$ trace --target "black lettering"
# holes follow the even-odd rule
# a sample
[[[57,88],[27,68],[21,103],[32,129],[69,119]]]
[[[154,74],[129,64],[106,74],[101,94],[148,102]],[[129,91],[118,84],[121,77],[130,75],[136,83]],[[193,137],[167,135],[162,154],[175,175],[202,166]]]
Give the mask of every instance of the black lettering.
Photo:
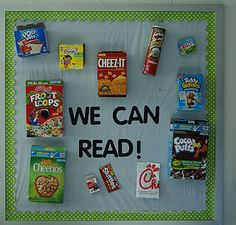
[[[99,147],[98,144],[102,144],[104,142],[101,140],[93,140],[93,157],[96,158],[102,158],[103,156],[103,154],[98,154],[98,151],[101,151],[103,149],[100,145]]]
[[[109,139],[106,144],[103,155],[104,159],[108,154],[112,154],[116,157],[118,157],[118,154],[114,144],[112,140],[110,139]]]
[[[69,112],[71,120],[72,125],[77,125],[79,115],[81,119],[81,120],[84,125],[88,124],[89,116],[89,107],[86,107],[85,110],[85,116],[83,113],[82,109],[79,107],[77,107],[75,115],[74,116],[73,109],[72,107],[69,107]]]
[[[85,139],[81,139],[80,141],[79,139],[79,156],[80,158],[83,157],[83,151],[90,159],[92,155],[91,154],[89,151],[89,148],[90,150],[92,146],[91,141]]]
[[[159,106],[156,106],[155,111],[155,116],[147,105],[145,105],[144,110],[144,123],[147,123],[148,121],[148,116],[150,116],[155,123],[158,124],[159,122]]]
[[[113,119],[115,123],[119,125],[123,125],[127,124],[127,120],[124,120],[122,121],[117,118],[117,113],[120,111],[124,111],[127,109],[125,107],[121,106],[119,107],[117,107],[113,112]]]
[[[143,120],[141,115],[139,111],[137,106],[133,106],[131,110],[130,116],[129,117],[128,124],[130,124],[134,121],[139,121],[141,125],[143,122]]]
[[[119,157],[126,157],[132,154],[133,150],[133,145],[131,141],[127,139],[119,139],[118,142],[118,149]],[[124,153],[124,145],[127,145],[126,151]]]
[[[97,125],[102,124],[100,123],[102,122],[97,120],[96,122],[95,118],[99,118],[100,116],[100,114],[99,113],[95,113],[95,111],[100,110],[100,107],[91,107],[90,112],[90,120],[92,125]]]

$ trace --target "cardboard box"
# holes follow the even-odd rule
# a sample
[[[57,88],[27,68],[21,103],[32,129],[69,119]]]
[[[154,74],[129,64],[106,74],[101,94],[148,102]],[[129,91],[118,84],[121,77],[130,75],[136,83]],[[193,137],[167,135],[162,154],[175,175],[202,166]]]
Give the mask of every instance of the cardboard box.
[[[109,52],[99,52],[97,55],[97,68],[98,90],[98,96],[126,96],[127,92],[127,80],[126,63],[127,57],[125,52],[118,52],[111,51]]]
[[[177,179],[183,179],[206,180],[206,166],[208,151],[208,139],[209,125],[207,121],[193,120],[193,121],[181,119],[173,119],[171,122],[170,134],[169,155],[169,167],[168,171],[170,178]]]
[[[16,31],[14,31],[15,40],[17,55],[20,57],[25,57],[35,55],[44,54],[49,52],[48,49],[46,33],[46,29],[45,28],[44,23],[40,23],[36,24],[30,24],[23,26],[18,26]]]
[[[65,171],[66,151],[65,147],[55,146],[48,146],[46,147],[38,145],[33,145],[31,151],[30,169],[29,186],[29,200],[39,202],[44,202],[59,203],[63,202],[64,192],[64,175]]]
[[[76,70],[80,70],[84,68],[85,60],[85,46],[82,42],[81,44],[59,44],[59,66],[61,70],[70,70],[68,69]]]
[[[26,121],[27,137],[62,137],[64,132],[63,123],[63,80],[26,80]]]

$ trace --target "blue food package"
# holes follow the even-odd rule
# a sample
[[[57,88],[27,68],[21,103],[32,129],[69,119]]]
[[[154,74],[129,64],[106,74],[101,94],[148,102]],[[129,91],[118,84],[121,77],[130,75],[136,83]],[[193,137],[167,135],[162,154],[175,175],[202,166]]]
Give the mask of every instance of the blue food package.
[[[178,92],[177,109],[181,111],[196,111],[203,110],[204,108],[204,79],[203,74],[195,74],[187,73],[185,74],[178,74],[177,76],[178,82],[177,80],[178,88]]]
[[[186,55],[193,52],[197,50],[195,42],[192,38],[187,38],[189,39],[185,39],[178,41],[177,46],[178,44],[179,51],[181,56]]]
[[[18,26],[17,30],[15,31],[14,32],[17,55],[20,57],[25,57],[35,55],[44,54],[49,52],[47,42],[46,31],[45,27],[43,23],[39,23],[37,24],[31,24],[24,26]]]

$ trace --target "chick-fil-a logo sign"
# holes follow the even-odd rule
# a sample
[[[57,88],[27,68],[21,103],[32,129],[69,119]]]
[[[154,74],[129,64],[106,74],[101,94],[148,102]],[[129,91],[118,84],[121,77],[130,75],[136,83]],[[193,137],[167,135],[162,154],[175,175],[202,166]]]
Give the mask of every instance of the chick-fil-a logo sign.
[[[156,174],[158,173],[159,169],[156,164],[148,164],[145,169],[141,172],[139,179],[139,185],[141,188],[142,189],[146,190],[151,189],[151,190],[160,188],[159,187],[159,179],[157,179],[157,175]]]

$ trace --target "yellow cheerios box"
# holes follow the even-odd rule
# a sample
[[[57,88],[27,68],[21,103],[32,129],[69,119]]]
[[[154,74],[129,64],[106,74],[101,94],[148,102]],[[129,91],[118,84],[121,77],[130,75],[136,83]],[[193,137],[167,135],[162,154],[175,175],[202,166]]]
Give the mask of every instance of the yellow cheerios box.
[[[70,69],[75,70],[79,70],[83,69],[85,61],[85,47],[84,43],[80,43],[82,44],[59,44],[59,66],[61,70],[66,70]]]

